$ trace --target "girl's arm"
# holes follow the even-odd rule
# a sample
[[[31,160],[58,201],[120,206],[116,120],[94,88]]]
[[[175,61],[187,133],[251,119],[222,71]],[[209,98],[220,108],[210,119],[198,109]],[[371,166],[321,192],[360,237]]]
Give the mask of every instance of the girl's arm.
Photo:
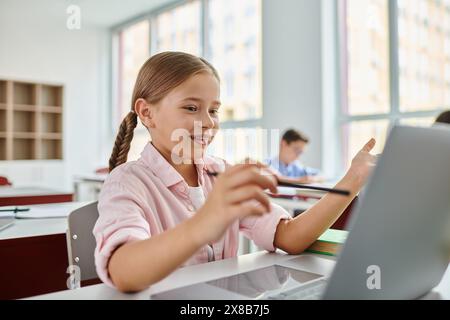
[[[345,197],[329,194],[326,195],[311,208],[293,220],[287,220],[281,221],[277,228],[275,236],[274,246],[290,254],[299,254],[303,252],[329,228],[334,224],[340,216],[350,204],[363,186],[371,172],[377,158],[369,153],[375,147],[375,140],[371,139],[352,161],[352,165],[345,177],[336,185],[336,188],[351,191],[351,197]]]
[[[193,255],[206,243],[201,236],[202,233],[194,215],[194,217],[182,223],[176,227],[159,235],[153,236],[146,240],[129,243],[118,248],[113,254],[110,259],[108,267],[108,271],[112,281],[118,289],[123,292],[135,292],[143,290],[165,277],[175,270]]]
[[[136,292],[144,289],[166,277],[197,252],[202,246],[220,239],[231,223],[246,216],[266,214],[270,212],[270,202],[263,190],[268,189],[276,193],[276,182],[272,179],[259,173],[260,165],[241,165],[230,168],[218,177],[210,194],[205,204],[192,218],[185,221],[172,229],[143,241],[137,241],[123,245],[114,252],[109,261],[108,271],[112,281],[119,290],[125,292]],[[256,204],[250,200],[256,200]]]

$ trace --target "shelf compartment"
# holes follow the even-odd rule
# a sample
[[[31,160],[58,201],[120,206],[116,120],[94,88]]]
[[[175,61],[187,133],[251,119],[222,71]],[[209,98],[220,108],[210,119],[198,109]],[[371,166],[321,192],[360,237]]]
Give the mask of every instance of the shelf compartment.
[[[35,114],[34,112],[22,111],[14,111],[13,114],[13,132],[33,132],[36,130],[35,125]]]
[[[47,160],[61,160],[62,158],[62,141],[58,139],[42,139],[41,142],[41,154],[40,159]]]
[[[14,81],[13,88],[14,93],[13,96],[13,104],[24,105],[36,105],[36,101],[35,86],[34,84],[15,82]]]
[[[4,138],[0,138],[0,161],[4,160],[8,160],[6,158],[6,139]]]
[[[5,104],[7,103],[6,92],[6,81],[0,80],[0,106],[1,104]]]
[[[62,98],[63,88],[60,86],[58,86],[42,85],[41,90],[41,103],[39,103],[43,106],[62,107]]]
[[[6,110],[0,110],[0,132],[6,132]]]
[[[41,128],[42,133],[61,133],[62,131],[62,119],[61,114],[55,113],[42,113],[41,116]]]
[[[13,140],[13,160],[31,160],[35,159],[35,146],[36,140],[32,139],[28,139],[16,138],[14,139]]]

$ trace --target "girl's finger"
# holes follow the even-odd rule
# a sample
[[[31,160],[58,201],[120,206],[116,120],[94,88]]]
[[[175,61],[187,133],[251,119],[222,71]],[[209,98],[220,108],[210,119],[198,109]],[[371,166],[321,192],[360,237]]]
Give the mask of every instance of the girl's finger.
[[[373,151],[371,150],[375,147],[376,143],[376,141],[373,137],[369,142],[367,142],[365,146],[362,149],[362,151],[368,152]]]
[[[263,190],[268,189],[273,193],[277,193],[277,181],[274,176],[264,175],[260,173],[260,169],[258,169],[254,168],[249,168],[245,170],[242,170],[236,173],[229,176],[226,183],[226,187],[230,189],[234,189],[246,185],[256,185],[262,188]]]
[[[271,207],[269,197],[264,193],[262,189],[256,186],[250,186],[246,187],[243,187],[236,189],[228,194],[226,197],[226,201],[230,204],[234,205],[253,200],[257,201],[257,203],[261,204],[267,211],[267,212],[271,211]]]

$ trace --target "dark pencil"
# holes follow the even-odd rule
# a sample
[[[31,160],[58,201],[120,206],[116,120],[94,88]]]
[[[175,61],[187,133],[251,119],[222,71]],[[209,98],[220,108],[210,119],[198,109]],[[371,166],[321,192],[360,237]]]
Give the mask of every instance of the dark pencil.
[[[278,185],[280,186],[293,188],[314,190],[327,192],[340,195],[346,196],[350,196],[351,192],[350,191],[332,188],[328,188],[316,186],[306,185],[287,182],[277,178],[278,180]]]
[[[328,188],[315,186],[307,185],[292,183],[284,181],[276,176],[274,175],[276,178],[278,182],[278,186],[293,188],[300,189],[306,189],[311,190],[322,191],[330,193],[335,194],[346,196],[350,196],[351,192],[350,191],[332,188]],[[220,174],[216,172],[209,172],[208,170],[207,174],[211,176],[217,177]]]

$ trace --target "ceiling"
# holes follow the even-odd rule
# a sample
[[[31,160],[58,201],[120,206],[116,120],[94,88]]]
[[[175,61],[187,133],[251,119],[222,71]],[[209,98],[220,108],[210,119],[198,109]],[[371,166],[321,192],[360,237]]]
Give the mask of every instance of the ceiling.
[[[158,8],[174,1],[172,0],[75,0],[74,2],[78,2],[82,11],[83,17],[87,23],[108,27],[116,25],[157,8]]]
[[[44,19],[47,21],[52,20],[59,23],[67,19],[68,15],[66,11],[70,5],[78,5],[81,10],[81,20],[83,25],[85,25],[108,28],[119,24],[157,8],[174,2],[174,0],[38,0],[34,1],[26,0],[0,0],[0,10],[5,16],[15,19],[20,18],[38,20]]]

